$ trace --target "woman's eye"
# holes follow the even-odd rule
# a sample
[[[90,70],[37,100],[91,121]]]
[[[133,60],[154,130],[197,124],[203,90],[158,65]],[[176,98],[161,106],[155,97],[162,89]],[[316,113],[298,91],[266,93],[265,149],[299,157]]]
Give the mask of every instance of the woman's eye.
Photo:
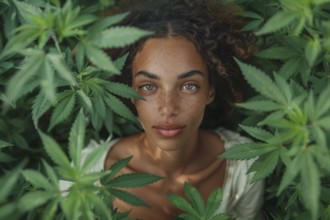
[[[183,89],[193,91],[198,89],[200,87],[198,85],[194,84],[185,84],[184,86],[183,84]]]
[[[145,84],[147,85],[142,85],[138,87],[141,89],[147,91],[152,91],[156,89],[156,87],[154,85],[150,84]]]

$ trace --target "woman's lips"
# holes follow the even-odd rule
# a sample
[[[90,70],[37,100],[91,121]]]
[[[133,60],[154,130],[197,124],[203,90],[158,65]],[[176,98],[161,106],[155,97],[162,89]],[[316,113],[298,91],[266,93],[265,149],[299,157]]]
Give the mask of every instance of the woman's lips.
[[[163,137],[170,138],[177,136],[181,133],[185,126],[171,125],[157,125],[159,126],[154,126],[152,127],[156,130],[157,134]]]

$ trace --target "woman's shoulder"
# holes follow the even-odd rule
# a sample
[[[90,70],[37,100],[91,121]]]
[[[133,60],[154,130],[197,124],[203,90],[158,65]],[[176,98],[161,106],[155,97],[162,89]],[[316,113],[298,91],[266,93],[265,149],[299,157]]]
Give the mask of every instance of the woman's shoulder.
[[[225,151],[232,147],[236,145],[252,142],[253,141],[249,138],[244,136],[239,133],[229,129],[222,127],[219,127],[213,131],[220,137],[220,138],[223,142],[223,145],[225,149]],[[228,163],[228,167],[229,167],[236,170],[236,174],[240,174],[237,171],[237,169],[241,170],[245,177],[246,172],[251,165],[254,161],[256,159],[251,159],[253,160],[229,160]]]
[[[252,140],[247,137],[244,136],[239,133],[228,129],[223,127],[219,127],[214,130],[214,132],[223,140],[225,149],[228,149],[235,145],[240,144],[251,142]]]
[[[227,185],[236,185],[249,184],[253,176],[253,174],[251,173],[247,174],[250,167],[254,162],[256,158],[248,160],[227,160],[227,166],[226,181]],[[224,149],[225,151],[232,147],[236,145],[251,142],[253,141],[237,132],[221,127],[218,128],[213,131],[220,137],[220,138],[223,142]],[[243,187],[238,187],[241,188]]]
[[[123,137],[119,139],[113,144],[110,146],[108,151],[104,162],[105,168],[106,169],[107,169],[115,162],[121,159],[129,157],[133,155],[135,155],[137,148],[137,144],[139,140],[139,134],[135,134],[129,136]]]

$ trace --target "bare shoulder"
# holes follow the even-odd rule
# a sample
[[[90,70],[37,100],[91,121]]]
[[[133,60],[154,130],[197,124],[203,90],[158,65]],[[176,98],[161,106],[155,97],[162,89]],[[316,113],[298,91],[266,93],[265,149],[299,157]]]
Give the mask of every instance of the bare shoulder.
[[[139,139],[140,134],[135,134],[137,135],[133,135],[125,137],[121,139],[111,147],[111,148],[107,154],[105,162],[105,169],[109,169],[110,166],[117,161],[124,158],[129,157],[135,154],[137,150]]]

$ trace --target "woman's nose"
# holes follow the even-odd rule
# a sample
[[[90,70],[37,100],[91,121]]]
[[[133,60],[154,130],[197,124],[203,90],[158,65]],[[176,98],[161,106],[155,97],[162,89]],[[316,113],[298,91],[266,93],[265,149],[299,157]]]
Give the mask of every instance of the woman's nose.
[[[158,110],[160,114],[160,115],[169,117],[170,116],[174,116],[178,114],[179,110],[179,96],[174,92],[170,92],[170,91],[168,92],[162,92],[159,98],[159,101]]]

